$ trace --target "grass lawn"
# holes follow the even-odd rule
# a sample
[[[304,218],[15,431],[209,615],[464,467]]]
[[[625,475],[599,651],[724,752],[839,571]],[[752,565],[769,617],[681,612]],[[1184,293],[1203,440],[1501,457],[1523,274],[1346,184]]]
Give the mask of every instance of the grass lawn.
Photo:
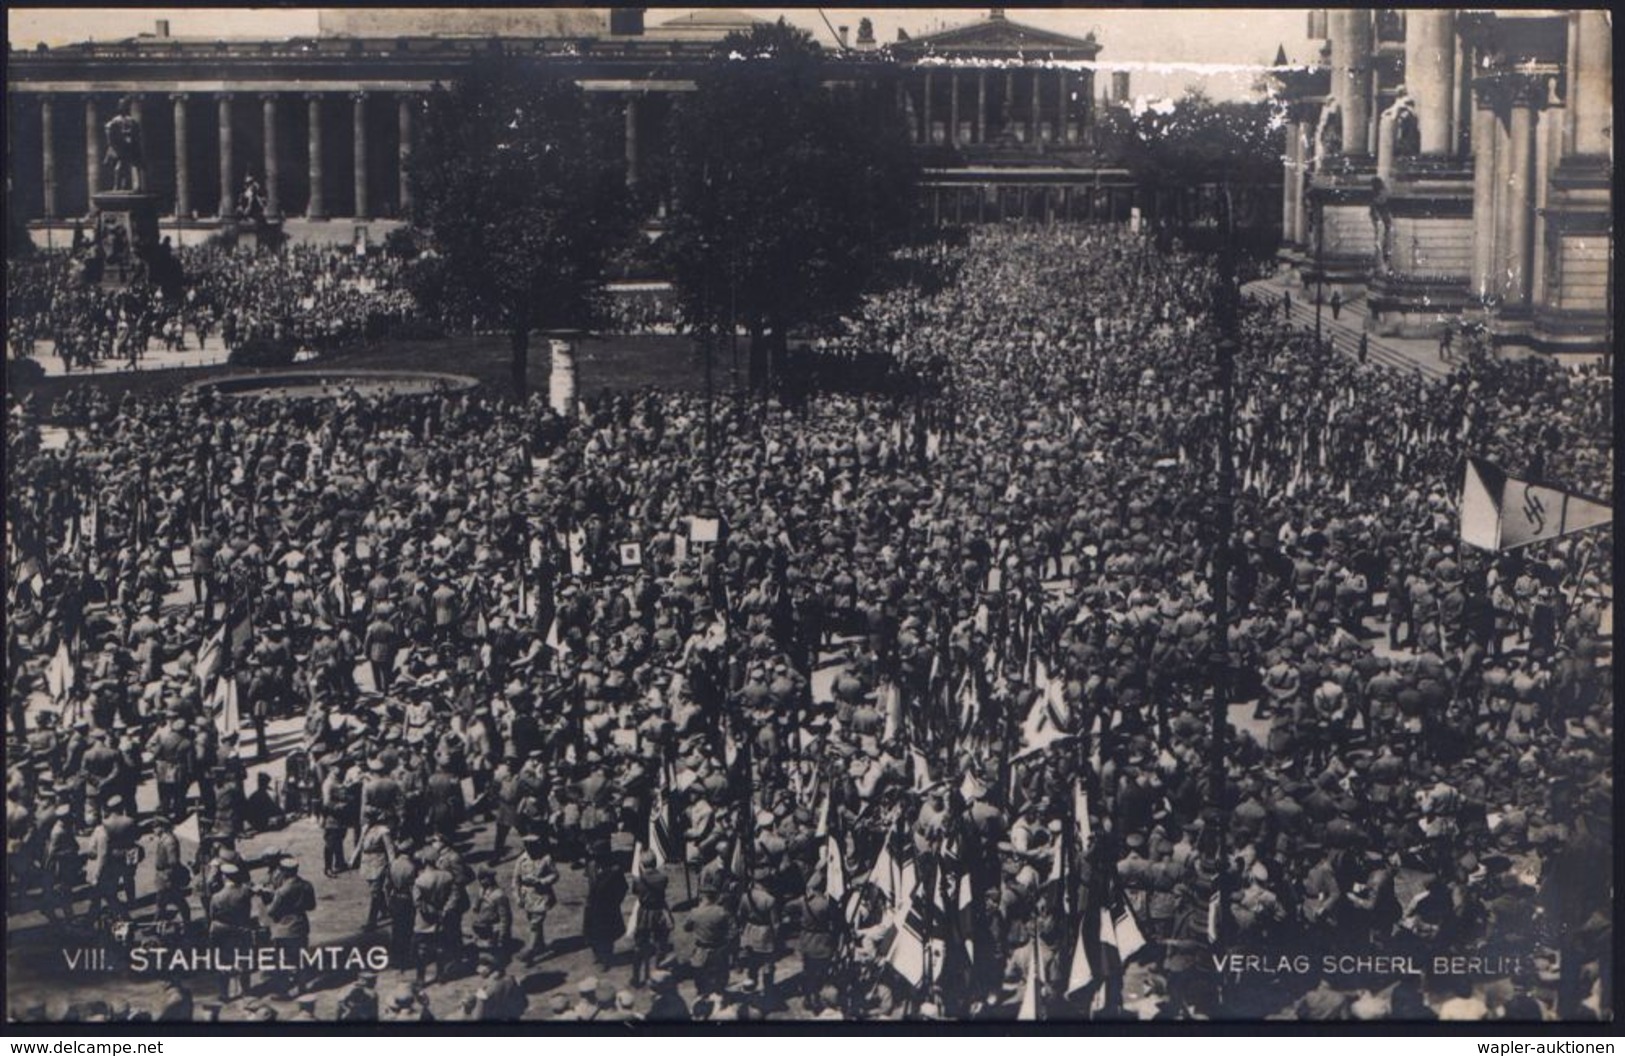
[[[704,362],[693,340],[683,335],[606,335],[577,342],[577,387],[582,397],[606,391],[631,391],[651,386],[692,391],[704,390]],[[341,370],[345,368],[436,371],[472,376],[491,391],[506,392],[509,378],[509,342],[504,334],[394,342],[360,348],[288,369]],[[49,378],[16,389],[16,396],[32,393],[42,411],[71,388],[94,385],[117,397],[127,392],[143,395],[172,392],[200,379],[231,374],[275,373],[222,365],[101,375],[83,374]],[[551,369],[547,338],[531,338],[528,377],[532,392],[546,393]],[[729,381],[730,354],[724,347],[713,360],[716,391],[725,391]]]

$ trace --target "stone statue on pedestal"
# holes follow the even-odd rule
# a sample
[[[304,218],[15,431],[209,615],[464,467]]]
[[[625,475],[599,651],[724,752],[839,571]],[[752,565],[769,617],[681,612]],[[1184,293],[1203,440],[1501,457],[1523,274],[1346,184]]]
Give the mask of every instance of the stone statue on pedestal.
[[[138,192],[144,190],[144,156],[142,134],[140,124],[132,114],[130,99],[120,99],[118,111],[105,126],[107,149],[104,162],[110,173],[113,191]]]
[[[1377,273],[1384,275],[1391,273],[1393,244],[1393,217],[1388,186],[1381,177],[1374,177],[1371,182],[1372,196],[1369,213],[1373,229],[1375,256],[1374,263]]]
[[[265,197],[262,188],[251,171],[245,173],[245,180],[238,204],[238,215],[245,219],[257,222],[265,219]]]

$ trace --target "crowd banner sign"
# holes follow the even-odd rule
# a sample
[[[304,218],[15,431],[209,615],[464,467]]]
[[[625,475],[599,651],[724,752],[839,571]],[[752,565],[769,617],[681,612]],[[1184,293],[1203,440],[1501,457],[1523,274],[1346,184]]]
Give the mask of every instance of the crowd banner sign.
[[[1491,551],[1506,550],[1554,539],[1612,522],[1612,508],[1605,502],[1538,482],[1514,477],[1484,459],[1469,457],[1466,463],[1460,510],[1460,537],[1465,543]]]

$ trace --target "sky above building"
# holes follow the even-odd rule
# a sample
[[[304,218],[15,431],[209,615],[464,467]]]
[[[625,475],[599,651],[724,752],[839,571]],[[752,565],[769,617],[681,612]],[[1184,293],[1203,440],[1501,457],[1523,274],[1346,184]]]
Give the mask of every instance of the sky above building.
[[[1093,32],[1103,46],[1098,65],[1131,70],[1134,96],[1171,96],[1198,85],[1215,99],[1244,98],[1254,94],[1259,68],[1271,62],[1279,44],[1293,61],[1311,61],[1313,47],[1305,38],[1306,17],[1304,9],[1175,9],[1110,8],[1006,9],[1008,19],[1076,36]],[[319,26],[318,8],[238,9],[91,8],[10,8],[7,17],[8,40],[14,49],[94,40],[109,41],[152,32],[157,20],[168,20],[173,35],[196,37],[281,37],[317,34]],[[740,8],[763,19],[785,18],[830,45],[834,40],[833,27],[848,26],[854,40],[860,18],[871,18],[879,43],[894,42],[899,28],[914,36],[988,17],[986,11],[964,8],[795,8]],[[650,26],[696,9],[650,8],[645,19]]]

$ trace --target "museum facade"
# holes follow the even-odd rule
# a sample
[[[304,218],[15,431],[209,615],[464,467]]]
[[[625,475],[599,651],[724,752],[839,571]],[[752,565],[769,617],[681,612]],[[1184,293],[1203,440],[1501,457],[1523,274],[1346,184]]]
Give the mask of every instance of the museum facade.
[[[1338,292],[1345,303],[1364,303],[1369,328],[1382,335],[1433,336],[1450,322],[1482,322],[1497,345],[1589,355],[1605,351],[1611,339],[1612,30],[1604,10],[1517,12],[1339,9],[1309,13],[1308,37],[1321,43],[1317,62],[1277,73],[1289,123],[1283,192],[1283,264],[1295,270],[1309,296]]]
[[[757,20],[740,12],[709,9],[646,27],[643,9],[326,11],[314,36],[259,40],[183,38],[169,35],[167,22],[133,39],[10,52],[7,87],[8,207],[27,220],[36,243],[59,245],[92,210],[91,196],[104,186],[105,126],[126,103],[144,136],[145,190],[159,196],[163,232],[179,243],[199,242],[231,220],[251,177],[269,215],[297,240],[347,241],[359,226],[376,235],[405,217],[410,205],[409,167],[423,95],[475,63],[497,54],[527,56],[620,111],[628,181],[637,183],[662,145],[673,100],[694,89],[696,72],[724,36]],[[1126,172],[1104,166],[1092,152],[1095,110],[1093,61],[1101,49],[1093,37],[1075,38],[1015,22],[996,9],[972,23],[881,46],[864,23],[855,37],[844,26],[826,64],[830,81],[876,82],[904,113],[925,170],[926,209],[938,221],[1126,215],[1133,195]]]

